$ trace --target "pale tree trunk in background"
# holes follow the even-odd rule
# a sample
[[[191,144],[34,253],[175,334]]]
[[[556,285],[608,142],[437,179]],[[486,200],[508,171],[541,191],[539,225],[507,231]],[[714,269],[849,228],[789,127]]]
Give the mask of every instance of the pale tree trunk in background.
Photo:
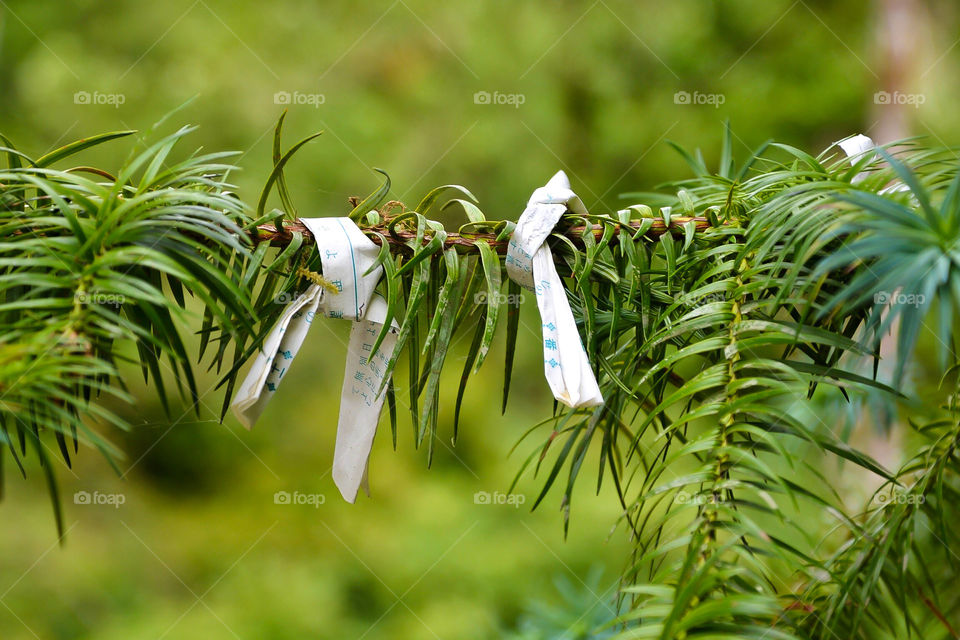
[[[921,39],[929,23],[923,0],[874,0],[875,26],[873,67],[879,76],[877,91],[883,91],[892,96],[897,92],[910,93],[918,90]],[[894,419],[890,420],[888,433],[879,433],[876,416],[865,410],[859,418],[854,437],[870,454],[888,469],[896,470],[903,461],[902,443],[903,429]],[[916,110],[914,105],[892,101],[881,105],[874,99],[871,121],[870,135],[880,144],[904,138],[914,134],[912,119]],[[882,382],[893,383],[892,374],[896,353],[896,335],[899,330],[899,321],[894,321],[890,333],[883,338],[880,349],[881,362],[878,374]],[[867,480],[861,487],[873,491],[882,481],[871,473],[869,478],[850,478],[854,484]]]
[[[922,35],[927,32],[928,19],[923,0],[875,0],[876,14],[875,32],[876,62],[874,68],[879,77],[879,89],[892,95],[896,92],[911,93],[918,90],[918,79],[923,70],[919,68],[920,57],[919,53]],[[874,103],[873,138],[881,144],[904,138],[914,133],[911,120],[916,110],[913,105],[892,103],[883,105]]]

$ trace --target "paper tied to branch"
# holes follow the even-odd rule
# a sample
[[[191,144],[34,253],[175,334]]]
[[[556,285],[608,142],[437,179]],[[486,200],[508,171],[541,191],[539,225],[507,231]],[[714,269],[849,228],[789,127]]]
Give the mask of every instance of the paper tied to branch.
[[[862,134],[858,134],[840,141],[837,143],[848,157],[851,166],[855,166],[866,153],[876,150],[877,146],[873,139]],[[877,192],[881,195],[900,192],[909,190],[909,187],[897,179],[889,185]],[[870,176],[869,172],[860,172],[850,181],[855,184],[860,182]]]
[[[600,405],[603,399],[580,338],[572,312],[546,240],[561,217],[567,210],[580,214],[587,213],[582,201],[570,188],[569,180],[563,171],[559,171],[545,186],[534,190],[509,242],[505,265],[509,277],[522,286],[535,292],[541,320],[545,376],[555,399],[573,408]]]
[[[848,158],[851,166],[855,166],[857,162],[861,160],[865,154],[871,151],[875,148],[875,143],[871,138],[862,134],[857,134],[835,143],[841,148]],[[866,172],[860,172],[852,180],[853,183],[859,182],[870,175]]]
[[[323,292],[323,288],[315,284],[287,305],[276,324],[266,338],[247,375],[235,394],[230,407],[243,426],[250,430],[271,399],[297,353],[316,314]]]
[[[361,486],[369,496],[367,470],[370,453],[386,391],[378,393],[396,343],[398,326],[395,321],[374,355],[372,349],[388,312],[386,302],[374,290],[382,273],[382,267],[372,268],[380,249],[363,234],[350,218],[302,218],[301,222],[311,231],[317,244],[326,285],[314,284],[289,304],[268,336],[250,371],[238,390],[232,404],[235,415],[246,428],[251,428],[274,394],[303,342],[309,328],[317,314],[354,321],[348,344],[344,381],[342,389],[332,476],[345,501],[353,503]]]
[[[848,157],[851,158],[852,165],[858,160],[860,155],[869,151],[875,148],[875,143],[871,138],[862,134],[858,134],[847,138],[837,143]]]

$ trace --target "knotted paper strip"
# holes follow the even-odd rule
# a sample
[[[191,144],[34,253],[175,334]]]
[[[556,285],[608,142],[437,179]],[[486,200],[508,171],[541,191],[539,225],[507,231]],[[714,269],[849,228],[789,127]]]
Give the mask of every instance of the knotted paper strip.
[[[855,164],[856,160],[860,160],[858,156],[875,148],[875,144],[873,140],[867,136],[860,134],[856,134],[837,143],[845,153],[851,160],[851,164]]]
[[[243,425],[250,429],[271,398],[302,343],[315,315],[354,320],[349,340],[334,455],[333,478],[344,499],[353,503],[361,486],[370,495],[366,481],[369,456],[386,392],[378,394],[386,367],[396,343],[397,323],[393,323],[376,354],[372,354],[372,347],[386,317],[387,305],[374,291],[383,270],[379,266],[367,273],[379,254],[379,248],[363,234],[350,218],[305,218],[300,221],[311,231],[317,243],[323,269],[323,276],[336,291],[315,284],[289,305],[264,343],[264,347],[237,393],[231,407]]]
[[[559,171],[545,186],[535,190],[518,222],[509,244],[505,265],[510,278],[525,288],[535,291],[542,327],[545,377],[556,399],[572,408],[601,405],[603,399],[580,338],[572,312],[546,240],[563,214],[568,210],[581,214],[587,213],[582,201],[572,191],[565,172]]]
[[[298,351],[315,316],[320,301],[323,296],[323,289],[318,285],[313,285],[296,299],[289,303],[272,330],[265,340],[247,376],[237,390],[231,405],[234,413],[244,427],[251,429],[268,403],[273,397],[290,364]]]
[[[852,167],[861,159],[862,155],[875,149],[876,145],[872,139],[862,134],[856,134],[837,143],[848,157]],[[906,191],[910,188],[899,180],[896,180],[878,192],[881,195]],[[870,176],[869,172],[860,172],[852,179],[852,183],[857,183]]]
[[[860,134],[858,134],[847,138],[837,143],[848,157],[851,165],[854,166],[857,162],[861,160],[864,154],[875,149],[875,142],[870,137]],[[852,180],[853,183],[858,183],[870,175],[866,172],[860,172]]]

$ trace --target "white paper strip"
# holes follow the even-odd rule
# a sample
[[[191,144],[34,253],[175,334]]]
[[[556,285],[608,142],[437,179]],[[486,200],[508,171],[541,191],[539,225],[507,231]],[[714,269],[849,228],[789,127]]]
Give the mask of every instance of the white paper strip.
[[[348,218],[305,218],[300,220],[312,232],[320,255],[324,277],[337,291],[328,290],[315,284],[303,295],[289,305],[264,343],[263,349],[234,398],[232,408],[243,425],[250,429],[271,398],[302,343],[315,314],[320,313],[329,317],[355,320],[349,340],[334,456],[333,479],[346,501],[353,503],[361,486],[369,493],[366,481],[368,461],[385,394],[378,394],[387,364],[395,346],[397,325],[395,321],[375,355],[370,352],[386,317],[386,303],[373,293],[383,270],[379,266],[367,273],[379,254],[379,248]]]
[[[874,149],[875,145],[874,141],[866,135],[858,134],[840,141],[837,143],[845,153],[851,160],[851,165],[855,164],[861,154]]]
[[[858,134],[847,138],[837,143],[848,157],[852,167],[862,159],[862,155],[876,148],[873,140],[866,135]],[[869,176],[869,172],[862,172],[854,176],[851,182],[856,183],[861,181]]]
[[[308,290],[289,304],[266,339],[247,376],[237,390],[231,405],[233,412],[244,427],[250,430],[268,403],[273,397],[277,388],[298,351],[315,316],[320,300],[323,296],[323,289],[318,285],[312,285]]]
[[[301,218],[300,220],[313,234],[319,252],[323,270],[323,277],[338,289],[340,293],[325,296],[321,303],[321,310],[327,317],[357,320],[363,318],[366,307],[383,271],[380,265],[366,275],[366,271],[374,264],[379,253],[379,247],[366,237],[351,219],[345,218]]]
[[[870,137],[860,134],[856,134],[837,143],[848,157],[852,167],[861,159],[862,155],[877,148],[875,143]],[[897,179],[889,185],[877,192],[881,195],[900,192],[909,190],[909,187]],[[869,172],[862,172],[855,175],[851,182],[857,183],[870,176]]]
[[[523,287],[535,291],[541,319],[545,376],[555,398],[570,407],[596,406],[604,402],[583,346],[561,281],[554,265],[550,249],[545,241],[560,218],[567,210],[583,214],[587,213],[582,201],[572,192],[566,174],[561,170],[544,186],[534,191],[509,242],[505,263],[508,276]]]
[[[375,354],[371,353],[373,345],[382,328],[387,312],[387,304],[381,296],[375,294],[369,304],[369,308],[364,319],[353,324],[349,340],[341,398],[333,468],[333,478],[345,500],[353,503],[361,486],[369,497],[369,487],[367,481],[367,465],[387,389],[378,394],[389,361],[395,348],[399,326],[394,322]]]

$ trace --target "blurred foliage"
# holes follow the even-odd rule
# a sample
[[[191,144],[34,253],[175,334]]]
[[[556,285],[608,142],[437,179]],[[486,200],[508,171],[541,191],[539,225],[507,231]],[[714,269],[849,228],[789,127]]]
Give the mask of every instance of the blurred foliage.
[[[683,162],[662,143],[665,138],[717,153],[720,145],[710,145],[722,120],[729,117],[746,151],[769,137],[812,150],[875,124],[873,97],[881,70],[872,32],[874,19],[862,1],[714,0],[511,3],[495,1],[466,5],[421,1],[353,3],[282,0],[265,9],[221,0],[177,0],[155,4],[9,0],[4,14],[0,127],[30,152],[83,132],[143,127],[194,95],[200,97],[182,117],[201,126],[203,144],[210,149],[242,149],[241,194],[256,193],[269,169],[270,134],[277,114],[274,93],[323,94],[323,105],[290,104],[289,140],[322,129],[327,132],[290,171],[290,185],[302,212],[343,212],[347,196],[369,192],[379,179],[371,167],[387,168],[398,187],[389,197],[406,201],[433,185],[459,182],[480,196],[491,219],[514,216],[532,189],[560,167],[568,170],[589,210],[615,208],[617,193],[669,180],[683,171]],[[928,99],[915,116],[916,132],[950,140],[960,131],[960,117],[951,106],[960,96],[957,52],[938,59],[956,39],[957,7],[950,3],[930,3],[934,21],[944,27],[930,35],[929,71],[910,90],[925,91]],[[677,91],[724,94],[721,107],[674,104]],[[123,94],[121,106],[74,104],[75,91]],[[524,94],[521,106],[474,104],[477,91]]]
[[[517,633],[506,636],[510,640],[576,640],[613,638],[615,632],[611,627],[619,612],[610,604],[597,601],[597,594],[603,592],[601,567],[594,567],[582,581],[576,583],[564,576],[555,580],[556,589],[561,597],[558,603],[537,600],[531,603],[519,619]]]

